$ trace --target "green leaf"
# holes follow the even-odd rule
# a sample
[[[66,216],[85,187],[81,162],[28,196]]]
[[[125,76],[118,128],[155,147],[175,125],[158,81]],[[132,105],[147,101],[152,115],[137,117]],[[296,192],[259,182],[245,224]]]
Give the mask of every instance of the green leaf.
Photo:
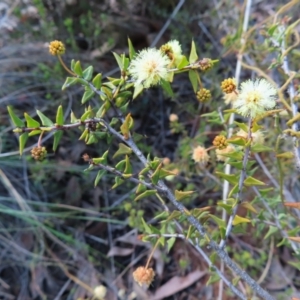
[[[264,238],[264,240],[265,240],[275,233],[278,232],[278,228],[274,226],[271,226],[270,224],[269,229],[267,233]]]
[[[107,171],[105,170],[99,170],[96,177],[94,182],[94,186],[96,187],[103,176],[105,175]]]
[[[233,122],[241,129],[245,132],[247,133],[248,131],[248,127],[245,123],[241,123],[236,121]]]
[[[125,158],[126,163],[125,165],[124,174],[132,174],[132,168],[129,157],[127,154]]]
[[[242,170],[243,168],[243,162],[241,161],[236,162],[234,161],[235,162],[228,160],[227,159],[226,163],[234,167],[239,170]],[[227,157],[225,154],[224,157]]]
[[[98,142],[97,141],[96,137],[92,132],[89,136],[88,141],[85,143],[88,145]]]
[[[196,71],[194,70],[189,70],[189,78],[193,88],[193,92],[194,90],[195,94],[198,90],[198,76]]]
[[[94,86],[97,90],[100,90],[102,82],[102,74],[100,73],[98,74],[94,77],[94,78],[92,82]]]
[[[217,273],[213,273],[215,274],[211,275],[206,283],[206,287],[207,286],[214,283],[218,282],[220,279],[219,275]]]
[[[24,115],[27,123],[27,127],[30,128],[38,128],[40,127],[40,123],[35,120],[25,112]]]
[[[41,130],[34,130],[28,133],[30,134],[27,136],[33,136],[41,133],[43,131]]]
[[[137,195],[142,193],[147,190],[146,186],[140,183],[139,183],[135,192]]]
[[[142,84],[137,84],[139,85],[135,85],[134,87],[133,100],[142,92],[144,88]]]
[[[186,57],[184,56],[182,56],[180,61],[177,66],[178,69],[181,69],[187,66],[189,63]]]
[[[60,105],[57,110],[56,119],[56,124],[60,126],[62,126],[64,123],[63,110],[62,105]]]
[[[129,91],[122,91],[124,92],[120,92],[117,97],[115,101],[116,101],[116,106],[118,107],[122,106],[125,102],[127,100],[132,96],[132,93]]]
[[[237,285],[241,278],[238,276],[237,276],[232,279],[232,283],[235,287]]]
[[[167,252],[171,252],[170,251],[172,248],[176,240],[176,238],[174,237],[167,239]]]
[[[243,137],[239,136],[233,136],[235,137],[230,137],[232,138],[228,139],[228,143],[240,146],[245,146],[247,142],[247,139]]]
[[[111,189],[113,189],[117,187],[123,183],[125,181],[123,179],[119,177],[115,177],[115,183],[112,187]]]
[[[109,153],[108,149],[102,156],[103,157],[98,158],[94,158],[92,159],[93,163],[98,164],[105,164],[107,163],[108,151]]]
[[[296,260],[298,261],[288,261],[288,264],[294,267],[298,270],[300,271],[300,261]],[[279,247],[277,244],[276,247]]]
[[[228,195],[228,197],[233,197],[231,196],[235,194],[238,193],[239,189],[239,185],[237,182],[230,191]]]
[[[173,98],[174,96],[174,94],[170,84],[168,81],[162,79],[161,82],[160,82],[163,89],[169,97]]]
[[[219,176],[219,177],[224,179],[230,183],[234,185],[238,183],[239,179],[238,176],[240,175],[236,174],[236,175],[231,174],[227,174],[220,172],[216,171],[216,175]]]
[[[87,89],[84,93],[82,99],[81,98],[81,103],[83,104],[85,103],[93,97],[95,93],[93,90],[89,89]]]
[[[148,225],[142,217],[141,219],[142,223],[145,229],[145,232],[149,234],[152,234],[152,231]]]
[[[197,61],[198,57],[195,44],[194,41],[192,41],[191,50],[189,58],[189,63],[191,64]]]
[[[77,119],[73,111],[71,111],[71,116],[70,114],[71,120],[70,121],[72,124],[78,122],[78,117]]]
[[[274,147],[273,149],[269,147],[265,146],[261,144],[253,144],[255,145],[251,146],[251,152],[256,153],[261,152],[274,151]]]
[[[135,201],[137,201],[143,198],[151,196],[156,194],[158,192],[155,190],[148,190],[144,192],[143,193],[138,195],[134,200]]]
[[[244,218],[237,215],[236,215],[233,220],[232,224],[235,226],[242,223],[248,223],[252,222],[247,218]]]
[[[244,202],[240,205],[243,207],[252,212],[257,214],[257,213],[256,209],[252,206],[253,205],[248,202]]]
[[[18,117],[16,115],[14,112],[12,107],[11,106],[7,106],[8,111],[11,119],[13,123],[16,127],[25,127],[25,123]]]
[[[92,79],[93,73],[93,66],[90,66],[86,68],[83,72],[83,77],[86,81],[90,81]]]
[[[132,60],[133,58],[136,54],[135,50],[130,39],[128,37],[128,41],[129,55],[130,59]]]
[[[226,228],[226,224],[225,221],[215,216],[216,215],[209,214],[208,216],[212,218],[214,220],[218,226],[222,228]]]
[[[80,77],[83,77],[83,74],[80,61],[77,61],[74,66],[74,71],[76,74],[77,75]]]
[[[84,112],[80,119],[82,122],[88,119],[92,113],[92,110],[86,110],[88,111]]]
[[[175,197],[177,201],[180,201],[188,197],[194,193],[196,192],[194,191],[181,191],[175,190]]]
[[[244,182],[244,185],[247,186],[257,186],[257,185],[261,186],[266,185],[265,183],[254,178],[250,176],[249,177],[248,176]]]
[[[90,131],[86,128],[82,133],[80,137],[79,136],[79,140],[86,140],[84,139],[88,138],[89,132]]]
[[[126,70],[128,69],[130,61],[129,62],[129,58],[126,57],[125,54],[122,54],[122,61],[123,69]]]
[[[231,204],[226,203],[222,201],[218,201],[220,202],[217,202],[217,206],[219,206],[223,208],[228,214],[231,214],[232,212],[233,205]]]
[[[277,23],[273,24],[273,25],[269,27],[267,31],[270,36],[274,36],[273,35],[275,31],[275,29],[276,31],[279,25],[279,23]]]
[[[62,90],[64,90],[69,87],[77,83],[78,82],[78,78],[74,77],[67,77],[65,82],[62,87]]]
[[[27,141],[28,139],[28,132],[26,132],[22,134],[19,137],[19,152],[21,156],[22,154],[24,149]]]
[[[59,130],[60,131],[56,131],[54,134],[53,150],[55,152],[58,146],[60,140],[63,134],[63,131]]]
[[[71,70],[74,71],[75,64],[75,60],[73,58],[71,61]]]
[[[120,70],[123,70],[123,63],[122,59],[117,53],[113,52],[112,52],[116,60]]]
[[[53,127],[53,122],[47,117],[39,110],[36,110],[37,113],[42,123],[42,125],[51,127],[52,125]]]
[[[160,222],[163,223],[168,222],[174,219],[178,219],[182,214],[180,211],[174,210],[168,217],[168,218]]]
[[[114,153],[113,158],[115,158],[121,155],[129,155],[133,152],[131,148],[130,148],[124,144],[123,143],[119,143],[119,148],[115,154]]]

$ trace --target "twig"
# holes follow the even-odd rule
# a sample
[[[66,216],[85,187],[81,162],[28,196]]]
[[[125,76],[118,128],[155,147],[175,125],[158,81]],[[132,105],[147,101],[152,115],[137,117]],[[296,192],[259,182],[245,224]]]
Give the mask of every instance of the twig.
[[[241,41],[242,46],[240,51],[237,56],[237,61],[235,73],[235,79],[238,85],[239,82],[241,70],[241,65],[243,56],[244,46],[246,42],[245,38],[242,38]],[[252,4],[252,0],[247,0],[244,14],[243,31],[243,35],[247,32],[249,21],[251,8]],[[223,188],[223,193],[222,198],[224,203],[228,202],[226,201],[229,191],[229,182],[225,180],[224,179]],[[235,114],[233,112],[230,116],[228,127],[228,131],[227,138],[231,137],[233,133],[233,126],[231,126],[233,123],[235,118]],[[223,285],[222,281],[220,281],[219,288],[219,295],[218,299],[221,299],[223,289]],[[231,165],[226,163],[225,168],[225,174],[230,174],[231,172]],[[222,220],[226,221],[227,215],[226,210],[222,210]],[[222,271],[224,268],[224,266],[221,266]],[[226,230],[226,234],[228,234],[227,229]],[[224,246],[225,244],[225,239],[224,241]],[[223,262],[220,263],[223,264]],[[226,235],[225,238],[226,240]]]
[[[225,247],[226,241],[232,229],[234,219],[237,213],[237,210],[239,205],[242,201],[242,191],[244,182],[246,178],[246,169],[249,157],[251,146],[252,145],[250,145],[245,148],[242,166],[242,172],[241,170],[238,186],[237,203],[235,206],[227,224],[224,240],[223,238],[218,246],[222,249]],[[251,119],[249,118],[248,126],[249,130],[248,135],[248,139],[252,138],[251,137]]]

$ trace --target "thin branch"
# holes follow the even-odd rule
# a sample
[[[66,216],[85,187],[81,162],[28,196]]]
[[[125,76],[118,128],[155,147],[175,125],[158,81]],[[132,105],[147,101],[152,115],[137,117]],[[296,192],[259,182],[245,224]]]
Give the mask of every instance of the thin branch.
[[[238,186],[237,203],[233,209],[233,211],[230,216],[227,225],[224,240],[223,238],[218,246],[222,249],[225,247],[226,241],[232,229],[234,219],[237,213],[237,212],[239,205],[242,201],[242,191],[245,179],[246,179],[246,169],[250,153],[251,145],[251,144],[244,149],[244,154],[242,166],[242,172],[241,170]],[[251,119],[249,118],[248,126],[249,130],[248,135],[248,139],[251,139]]]

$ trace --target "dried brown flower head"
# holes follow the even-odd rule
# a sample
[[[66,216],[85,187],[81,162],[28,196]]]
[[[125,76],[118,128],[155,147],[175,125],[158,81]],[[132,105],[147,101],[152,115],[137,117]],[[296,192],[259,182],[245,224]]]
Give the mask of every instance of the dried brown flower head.
[[[153,279],[154,279],[155,273],[152,268],[146,268],[142,266],[139,266],[133,273],[133,277],[136,282],[141,286],[144,284],[148,286],[152,283]]]
[[[198,147],[194,148],[192,157],[194,161],[200,163],[204,165],[208,162],[209,158],[210,158],[205,148],[200,146],[196,146]]]
[[[170,122],[177,122],[178,120],[178,115],[176,114],[170,114],[169,118]]]

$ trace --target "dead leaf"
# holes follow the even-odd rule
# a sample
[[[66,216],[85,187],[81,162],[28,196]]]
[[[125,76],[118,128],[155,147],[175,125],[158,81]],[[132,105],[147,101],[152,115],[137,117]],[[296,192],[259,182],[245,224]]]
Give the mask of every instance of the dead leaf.
[[[134,231],[129,232],[122,236],[114,240],[117,241],[118,241],[131,244],[137,246],[143,246],[151,248],[152,247],[150,243],[144,242],[138,239],[138,234],[137,236],[136,230],[132,230]]]
[[[300,203],[286,202],[284,204],[285,206],[295,208],[300,209]]]
[[[132,248],[124,248],[113,246],[109,251],[107,255],[108,257],[117,256],[127,256],[133,253],[134,249]]]
[[[300,241],[300,237],[287,237],[291,240],[299,243]]]
[[[175,276],[159,288],[157,289],[155,293],[150,299],[151,300],[160,300],[173,295],[178,292],[188,287],[208,273],[204,271],[197,270],[193,272],[184,277]]]

